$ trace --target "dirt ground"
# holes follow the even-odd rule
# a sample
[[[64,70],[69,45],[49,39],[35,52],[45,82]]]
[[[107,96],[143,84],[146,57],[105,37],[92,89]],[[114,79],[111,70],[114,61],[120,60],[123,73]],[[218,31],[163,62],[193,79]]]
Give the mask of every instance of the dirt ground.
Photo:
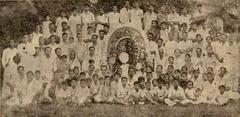
[[[26,108],[24,112],[13,112],[6,117],[240,117],[240,102],[239,100],[237,101],[232,101],[230,102],[226,105],[220,106],[203,104],[195,105],[177,105],[173,107],[170,107],[166,105],[127,105],[128,106],[121,105],[99,104],[91,104],[84,107],[57,107],[49,105],[47,106],[32,106],[28,108]]]

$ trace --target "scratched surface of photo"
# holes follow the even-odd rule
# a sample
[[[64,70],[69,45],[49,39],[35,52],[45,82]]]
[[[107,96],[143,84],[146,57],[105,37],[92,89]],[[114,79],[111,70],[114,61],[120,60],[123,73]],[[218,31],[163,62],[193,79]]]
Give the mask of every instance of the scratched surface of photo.
[[[0,117],[240,117],[240,0],[0,0]]]

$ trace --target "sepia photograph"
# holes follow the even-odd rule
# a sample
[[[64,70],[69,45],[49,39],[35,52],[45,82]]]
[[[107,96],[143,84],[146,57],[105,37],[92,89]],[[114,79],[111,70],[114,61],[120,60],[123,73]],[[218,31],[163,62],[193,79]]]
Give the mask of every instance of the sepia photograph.
[[[240,117],[240,0],[0,0],[0,117]]]

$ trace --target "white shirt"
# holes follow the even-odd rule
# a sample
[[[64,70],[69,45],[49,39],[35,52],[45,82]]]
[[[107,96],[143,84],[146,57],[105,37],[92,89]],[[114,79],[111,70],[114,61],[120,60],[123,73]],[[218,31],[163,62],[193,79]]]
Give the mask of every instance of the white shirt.
[[[69,17],[69,25],[71,29],[71,32],[74,34],[76,34],[76,25],[78,24],[82,24],[82,21],[81,16],[77,15],[76,16],[72,15]]]
[[[121,23],[125,24],[130,23],[130,9],[128,9],[124,7],[124,9],[123,7],[120,11],[121,16],[120,19]]]
[[[151,25],[153,20],[157,20],[157,14],[153,12],[152,13],[148,12],[147,11],[144,15],[144,26],[146,31],[150,29]]]
[[[142,30],[142,25],[143,11],[142,9],[138,8],[137,9],[133,8],[130,12],[130,20],[131,22],[137,29]]]
[[[82,19],[82,23],[85,25],[87,25],[89,23],[93,23],[95,21],[95,17],[92,12],[88,11],[90,12],[85,13],[87,12],[83,12],[81,15]]]
[[[18,52],[19,51],[15,48],[11,49],[12,48],[7,48],[3,51],[2,58],[2,64],[5,69],[6,65],[12,62],[13,62],[13,58]]]
[[[120,15],[121,17],[120,13],[116,12],[117,13],[111,12],[107,15],[108,17],[111,30],[112,29],[114,29],[114,27],[118,26],[120,23]]]
[[[104,15],[100,15],[96,17],[96,21],[100,22],[101,23],[108,23],[108,18],[106,14],[102,14]],[[97,34],[98,32],[98,31],[103,29],[104,26],[101,24],[97,24]]]

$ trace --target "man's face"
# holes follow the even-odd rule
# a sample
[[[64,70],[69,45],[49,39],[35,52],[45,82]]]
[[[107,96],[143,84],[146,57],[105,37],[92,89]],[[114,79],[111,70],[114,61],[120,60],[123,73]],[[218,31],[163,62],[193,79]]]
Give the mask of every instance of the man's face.
[[[90,48],[89,51],[90,55],[94,55],[95,51],[95,49],[94,48]]]
[[[99,12],[101,15],[104,14],[104,10],[102,9],[100,9]]]
[[[167,27],[165,23],[161,24],[161,29],[166,29]]]
[[[34,80],[33,79],[33,75],[34,77],[33,73],[27,73],[27,77],[28,81]]]
[[[73,72],[75,71],[69,71],[69,77],[72,78],[73,78],[75,73]]]
[[[154,87],[158,86],[158,84],[157,80],[153,80],[152,86],[153,85]]]
[[[92,65],[89,66],[89,71],[94,71],[95,67]]]
[[[82,40],[82,34],[79,34],[78,33],[77,38],[79,41]]]
[[[154,8],[153,6],[150,6],[149,9],[150,12],[153,12]]]
[[[93,34],[92,39],[94,42],[97,42],[98,36],[94,35]]]
[[[207,53],[209,54],[213,54],[213,48],[209,46],[206,48]]]
[[[125,3],[125,7],[129,8],[130,6],[130,5],[129,1],[126,1]]]
[[[41,28],[42,27],[38,26],[36,28],[36,32],[40,32]]]
[[[157,66],[156,71],[158,73],[162,73],[163,68],[161,66]]]
[[[153,78],[153,74],[151,73],[147,73],[146,78],[148,79],[152,79]]]
[[[89,7],[85,7],[84,10],[84,12],[87,12],[91,9]]]
[[[182,74],[181,77],[181,79],[186,81],[188,78],[187,79],[187,74]]]
[[[113,6],[113,11],[115,12],[119,11],[118,10],[117,6]]]
[[[195,78],[198,78],[200,73],[198,72],[200,71],[194,71],[194,73],[193,73]]]
[[[150,83],[146,83],[145,85],[146,89],[151,89],[151,84]]]
[[[176,80],[173,81],[173,86],[176,87],[180,86],[179,85],[178,81]]]
[[[188,82],[187,87],[187,88],[191,89],[193,87],[193,83],[192,82]]]
[[[70,52],[70,58],[74,59],[75,57],[75,53],[74,52]]]
[[[45,53],[45,55],[50,56],[51,54],[52,49],[50,48],[46,48]]]
[[[196,53],[197,55],[201,55],[202,53],[201,49],[197,48],[199,49],[196,49]]]
[[[54,24],[50,24],[49,27],[50,30],[55,30],[55,25]]]
[[[51,40],[51,43],[55,43],[56,41],[56,40],[55,36],[52,36],[50,40]]]
[[[61,49],[57,49],[56,51],[56,55],[60,57],[61,55]]]
[[[225,75],[226,73],[226,69],[222,67],[221,69],[220,67],[220,75]]]
[[[77,14],[77,10],[74,10],[73,13],[74,16],[78,15]]]
[[[122,85],[126,85],[127,83],[127,79],[125,78],[124,77],[121,81]]]
[[[136,8],[139,7],[139,3],[137,2],[136,2],[132,5]]]
[[[101,69],[102,73],[106,73],[107,71],[107,67],[106,66],[102,66]]]
[[[105,35],[105,33],[101,31],[99,34],[99,37],[104,37]]]
[[[24,74],[24,67],[19,67],[18,69],[18,73],[22,74],[23,72]]]
[[[158,46],[162,46],[163,45],[163,41],[161,40],[157,40],[157,42]]]
[[[169,57],[168,61],[170,62],[168,63],[172,63],[170,64],[174,63],[174,59],[171,57]]]
[[[74,87],[78,86],[77,85],[77,81],[73,80],[71,82],[71,86]]]
[[[176,57],[179,57],[181,54],[180,50],[175,50],[174,53]]]
[[[10,48],[14,48],[15,46],[15,42],[16,41],[12,40],[10,42]]]
[[[62,23],[62,27],[63,29],[67,29],[67,23],[63,22],[65,23]]]
[[[66,42],[68,38],[68,35],[66,34],[65,33],[62,37],[63,42]]]
[[[137,90],[141,87],[140,86],[139,84],[135,84],[134,87],[135,90]]]

